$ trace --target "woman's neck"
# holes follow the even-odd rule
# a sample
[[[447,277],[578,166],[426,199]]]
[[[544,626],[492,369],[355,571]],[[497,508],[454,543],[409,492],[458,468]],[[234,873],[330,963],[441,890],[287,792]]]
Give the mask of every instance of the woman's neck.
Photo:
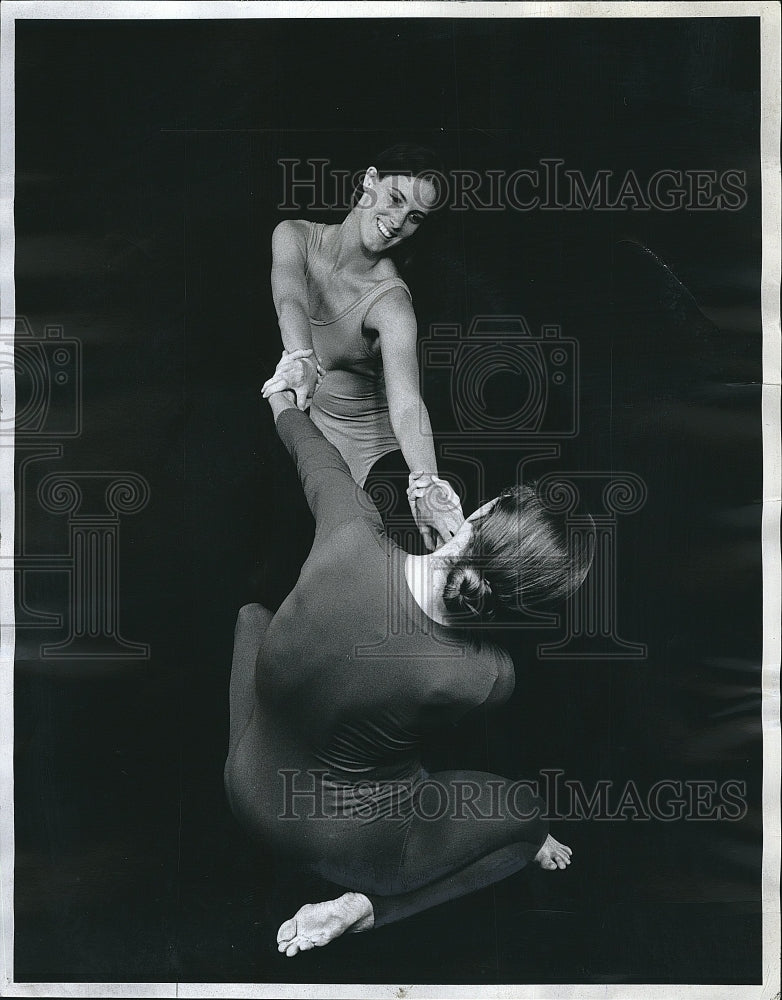
[[[447,624],[448,613],[442,598],[448,567],[434,565],[430,555],[419,556],[408,554],[405,561],[405,578],[408,588],[416,603],[429,618],[443,625]]]
[[[445,605],[443,597],[446,581],[454,559],[459,556],[466,546],[470,533],[460,532],[434,553],[419,555],[408,554],[405,561],[405,579],[409,590],[415,601],[428,617],[440,624],[447,625],[452,624],[452,618]]]
[[[366,274],[370,272],[381,258],[379,254],[375,254],[365,248],[361,240],[358,218],[355,207],[340,225],[333,228],[333,235],[330,250],[332,265],[332,274],[345,270],[360,274]]]

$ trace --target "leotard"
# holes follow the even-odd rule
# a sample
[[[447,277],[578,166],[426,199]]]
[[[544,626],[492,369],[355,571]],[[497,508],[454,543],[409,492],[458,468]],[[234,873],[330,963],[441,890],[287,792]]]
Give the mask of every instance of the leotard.
[[[364,323],[370,309],[384,295],[395,288],[402,288],[409,297],[409,288],[401,278],[394,276],[376,283],[331,317],[310,318],[313,346],[326,372],[311,401],[310,413],[312,420],[344,458],[355,481],[362,486],[375,461],[400,447],[391,426],[380,354],[368,341],[364,333]],[[305,272],[309,280],[313,259],[320,247],[325,225],[313,222],[309,227]]]
[[[316,523],[315,541],[297,584],[268,625],[256,660],[256,712],[235,751],[237,772],[253,776],[231,797],[234,812],[260,840],[291,855],[340,887],[362,892],[373,902],[376,926],[485,886],[523,867],[539,848],[548,832],[538,800],[527,785],[482,772],[451,771],[426,774],[419,753],[427,735],[481,705],[503,703],[514,689],[514,667],[508,655],[495,644],[476,644],[426,617],[413,598],[403,576],[406,554],[384,534],[382,522],[368,495],[355,484],[350,468],[305,413],[293,408],[279,415],[277,431],[293,458]]]

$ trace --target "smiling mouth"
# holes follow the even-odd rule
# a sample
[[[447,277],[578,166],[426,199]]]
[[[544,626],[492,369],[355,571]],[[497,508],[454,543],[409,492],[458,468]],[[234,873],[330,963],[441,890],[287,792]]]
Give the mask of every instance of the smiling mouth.
[[[376,223],[379,231],[385,240],[389,240],[393,238],[395,234],[390,231],[378,217]]]

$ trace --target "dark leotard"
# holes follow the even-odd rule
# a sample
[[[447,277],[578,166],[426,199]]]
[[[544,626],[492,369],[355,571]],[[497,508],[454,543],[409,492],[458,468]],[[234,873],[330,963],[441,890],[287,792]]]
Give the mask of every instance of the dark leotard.
[[[344,460],[304,413],[292,408],[279,415],[278,432],[295,461],[316,523],[316,540],[296,586],[272,620],[261,644],[256,667],[257,702],[252,720],[234,752],[238,771],[253,778],[231,794],[234,811],[265,842],[292,855],[338,885],[370,896],[378,925],[484,886],[522,867],[541,845],[548,831],[538,801],[527,786],[480,772],[452,771],[426,775],[418,753],[429,732],[455,721],[481,704],[502,703],[514,689],[513,664],[505,652],[487,642],[478,647],[428,618],[413,600],[404,578],[405,553],[389,540],[370,498],[355,483]]]

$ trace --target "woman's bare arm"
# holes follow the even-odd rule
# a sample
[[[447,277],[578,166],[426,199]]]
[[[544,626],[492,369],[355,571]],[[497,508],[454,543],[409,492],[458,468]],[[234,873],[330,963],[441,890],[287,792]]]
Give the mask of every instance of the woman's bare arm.
[[[416,349],[417,339],[417,323],[409,298],[402,289],[393,289],[381,298],[372,309],[367,321],[378,330],[391,423],[409,470],[436,474],[437,467],[429,414],[420,393],[419,372]]]
[[[394,289],[379,300],[373,308],[368,319],[379,335],[391,425],[411,473],[427,473],[427,487],[436,487],[437,466],[429,414],[420,392],[417,353],[417,323],[409,298],[402,289]],[[457,498],[452,494],[452,503],[444,505],[442,501],[431,504],[426,519],[444,542],[450,537],[464,520]],[[416,511],[415,500],[411,495],[411,504],[415,514],[420,515],[425,505]],[[430,540],[422,528],[425,539]]]
[[[309,316],[309,306],[305,268],[307,231],[306,224],[300,220],[285,220],[277,225],[272,236],[272,259],[271,282],[273,300],[276,308],[283,347],[289,354],[298,351],[314,351]],[[299,407],[303,408],[303,400],[313,393],[317,377],[317,360],[313,352],[310,356],[297,358],[289,373],[288,386],[295,390]]]
[[[272,259],[271,282],[273,300],[276,308],[283,346],[288,351],[313,349],[309,315],[307,284],[305,271],[306,251],[306,224],[299,220],[286,220],[276,226],[272,235]]]

